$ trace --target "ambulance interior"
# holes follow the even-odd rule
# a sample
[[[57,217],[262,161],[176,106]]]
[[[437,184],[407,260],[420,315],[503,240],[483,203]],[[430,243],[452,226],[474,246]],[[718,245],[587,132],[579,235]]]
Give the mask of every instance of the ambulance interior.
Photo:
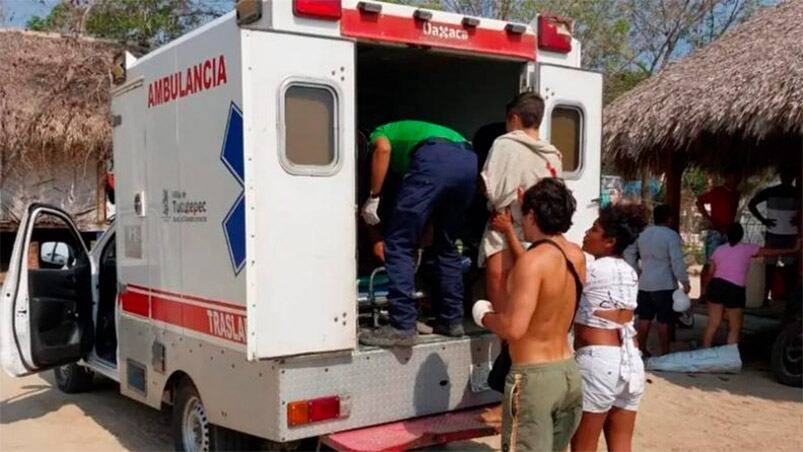
[[[524,61],[506,60],[484,56],[453,53],[414,47],[393,47],[370,44],[357,44],[357,122],[359,130],[357,140],[357,204],[361,205],[369,194],[370,156],[369,135],[374,128],[388,122],[407,119],[423,120],[450,127],[472,141],[481,167],[495,137],[504,133],[505,105],[518,92],[526,65]],[[373,255],[373,244],[382,234],[382,223],[378,230],[369,228],[360,219],[358,230],[358,258],[360,318],[363,326],[380,323],[386,316],[387,276],[383,273],[382,263]],[[470,302],[484,294],[484,273],[476,265],[478,245],[488,217],[484,198],[478,193],[468,213],[458,245],[464,257],[464,278],[466,290],[466,312],[470,312]],[[437,268],[427,249],[428,236],[425,232],[420,251],[416,257],[416,284],[423,320],[431,319],[433,311],[429,295],[437,290]],[[401,181],[390,172],[383,187],[383,198],[393,196]]]

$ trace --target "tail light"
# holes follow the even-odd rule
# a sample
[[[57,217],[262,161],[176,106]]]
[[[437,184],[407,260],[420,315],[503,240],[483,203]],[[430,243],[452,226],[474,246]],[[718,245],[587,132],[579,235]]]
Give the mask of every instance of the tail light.
[[[296,16],[300,16],[328,20],[340,20],[342,13],[342,7],[341,0],[293,0],[293,11]]]
[[[287,420],[288,426],[292,427],[317,422],[345,417],[349,416],[349,397],[331,396],[308,400],[302,400],[290,402],[287,406]]]
[[[538,48],[543,50],[564,53],[569,53],[572,49],[572,21],[569,19],[552,15],[543,15],[538,17]]]

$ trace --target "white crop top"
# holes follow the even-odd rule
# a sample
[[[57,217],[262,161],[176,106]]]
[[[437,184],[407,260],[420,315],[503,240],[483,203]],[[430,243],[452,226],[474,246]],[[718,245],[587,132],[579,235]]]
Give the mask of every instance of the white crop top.
[[[623,325],[601,317],[594,315],[595,311],[617,310],[624,309],[635,310],[637,305],[638,283],[638,276],[634,269],[622,258],[604,257],[596,260],[587,266],[587,276],[577,313],[575,323],[603,329],[621,329]]]

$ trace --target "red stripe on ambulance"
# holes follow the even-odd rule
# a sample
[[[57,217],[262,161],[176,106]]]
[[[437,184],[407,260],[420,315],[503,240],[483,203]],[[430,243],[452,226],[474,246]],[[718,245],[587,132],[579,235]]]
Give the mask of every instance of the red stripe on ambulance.
[[[129,290],[121,294],[121,301],[122,309],[126,312],[145,317],[168,324],[185,328],[200,333],[242,344],[246,344],[246,324],[245,307],[228,303],[203,299],[187,295],[181,295],[156,289],[151,289],[140,286],[129,285],[134,291]],[[240,310],[242,314],[229,312],[232,308]],[[226,311],[219,309],[218,306],[227,307]],[[147,291],[148,295],[143,294],[136,291]]]
[[[149,83],[148,88],[148,108],[154,107],[206,90],[222,85],[227,83],[226,64],[224,54],[220,56],[208,59],[195,65],[158,79]]]
[[[139,316],[148,317],[150,316],[150,304],[149,295],[131,291],[127,291],[121,294],[121,303],[123,310]]]

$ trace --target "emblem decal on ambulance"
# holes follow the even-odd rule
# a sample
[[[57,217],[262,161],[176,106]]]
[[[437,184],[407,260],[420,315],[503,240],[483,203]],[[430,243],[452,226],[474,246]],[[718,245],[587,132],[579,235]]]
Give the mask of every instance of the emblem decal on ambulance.
[[[227,124],[223,140],[220,159],[241,187],[240,193],[224,220],[222,224],[228,247],[230,257],[235,275],[239,274],[245,263],[245,210],[244,187],[244,165],[243,124],[242,112],[232,101],[228,114]]]

